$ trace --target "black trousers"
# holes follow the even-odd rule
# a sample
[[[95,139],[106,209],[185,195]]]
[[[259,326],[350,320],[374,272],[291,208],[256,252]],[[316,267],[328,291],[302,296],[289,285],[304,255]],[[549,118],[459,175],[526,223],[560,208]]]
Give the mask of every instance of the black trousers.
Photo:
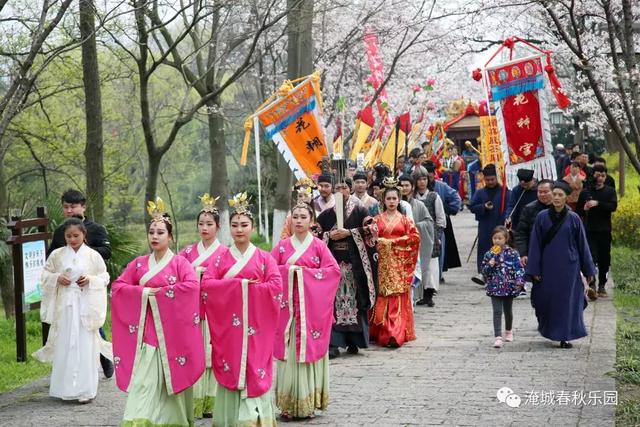
[[[607,280],[607,276],[611,263],[611,247],[612,241],[611,230],[606,231],[588,231],[587,235],[590,249],[594,263],[598,266],[598,285],[604,287]]]

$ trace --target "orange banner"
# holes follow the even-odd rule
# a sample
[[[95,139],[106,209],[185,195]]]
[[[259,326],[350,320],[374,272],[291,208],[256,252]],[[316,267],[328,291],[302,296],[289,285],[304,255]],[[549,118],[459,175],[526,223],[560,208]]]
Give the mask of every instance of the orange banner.
[[[321,119],[322,115],[320,104],[318,83],[310,77],[291,90],[284,97],[277,100],[258,113],[258,117],[265,129],[266,136],[274,141],[278,149],[283,155],[298,180],[305,176],[310,176],[321,172],[321,158],[328,155],[323,124]]]

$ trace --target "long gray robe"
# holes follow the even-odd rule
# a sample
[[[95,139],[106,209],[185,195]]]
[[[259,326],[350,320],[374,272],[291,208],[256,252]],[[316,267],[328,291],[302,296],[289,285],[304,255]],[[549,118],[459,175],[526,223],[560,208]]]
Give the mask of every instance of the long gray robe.
[[[434,222],[426,206],[423,202],[412,197],[409,201],[412,208],[413,219],[420,236],[420,253],[419,253],[421,280],[420,286],[413,288],[413,300],[417,301],[423,298],[424,290],[428,282],[429,272],[429,267],[434,241]]]

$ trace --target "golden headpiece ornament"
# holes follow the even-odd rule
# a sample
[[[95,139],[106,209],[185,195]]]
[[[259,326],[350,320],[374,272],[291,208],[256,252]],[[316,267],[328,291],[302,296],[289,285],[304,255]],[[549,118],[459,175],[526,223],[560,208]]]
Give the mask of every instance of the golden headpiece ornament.
[[[315,182],[311,179],[307,177],[302,177],[304,178],[299,179],[294,186],[294,190],[298,191],[303,188],[308,188],[311,190],[317,188],[317,186]]]
[[[229,205],[233,210],[234,214],[240,214],[252,217],[252,215],[249,209],[249,199],[247,193],[243,192],[244,193],[239,193],[235,195],[232,199],[229,199]]]
[[[163,221],[171,224],[170,218],[166,216],[166,210],[164,201],[158,196],[155,201],[148,201],[147,210],[151,218],[151,222]]]
[[[202,205],[201,212],[207,212],[216,215],[220,214],[218,208],[216,207],[216,203],[219,197],[214,198],[208,193],[204,193],[200,198]]]
[[[296,190],[298,195],[302,193],[302,194],[306,194],[310,196],[312,193],[312,188],[310,187],[300,187]]]
[[[383,187],[386,189],[394,188],[400,190],[401,188],[399,184],[399,181],[394,178],[389,176],[390,177],[385,177],[382,182]]]

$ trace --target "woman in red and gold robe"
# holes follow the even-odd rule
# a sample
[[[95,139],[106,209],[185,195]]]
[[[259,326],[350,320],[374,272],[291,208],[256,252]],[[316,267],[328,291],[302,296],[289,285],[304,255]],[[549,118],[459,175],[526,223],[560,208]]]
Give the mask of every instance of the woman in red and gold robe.
[[[420,236],[413,222],[403,213],[399,210],[400,199],[400,191],[393,183],[387,182],[383,197],[384,203],[383,212],[374,218],[378,227],[378,250],[379,254],[378,265],[379,289],[378,295],[372,314],[370,335],[372,340],[376,341],[379,345],[396,348],[407,342],[415,339],[414,325],[410,291],[411,287],[413,274],[419,253]]]

